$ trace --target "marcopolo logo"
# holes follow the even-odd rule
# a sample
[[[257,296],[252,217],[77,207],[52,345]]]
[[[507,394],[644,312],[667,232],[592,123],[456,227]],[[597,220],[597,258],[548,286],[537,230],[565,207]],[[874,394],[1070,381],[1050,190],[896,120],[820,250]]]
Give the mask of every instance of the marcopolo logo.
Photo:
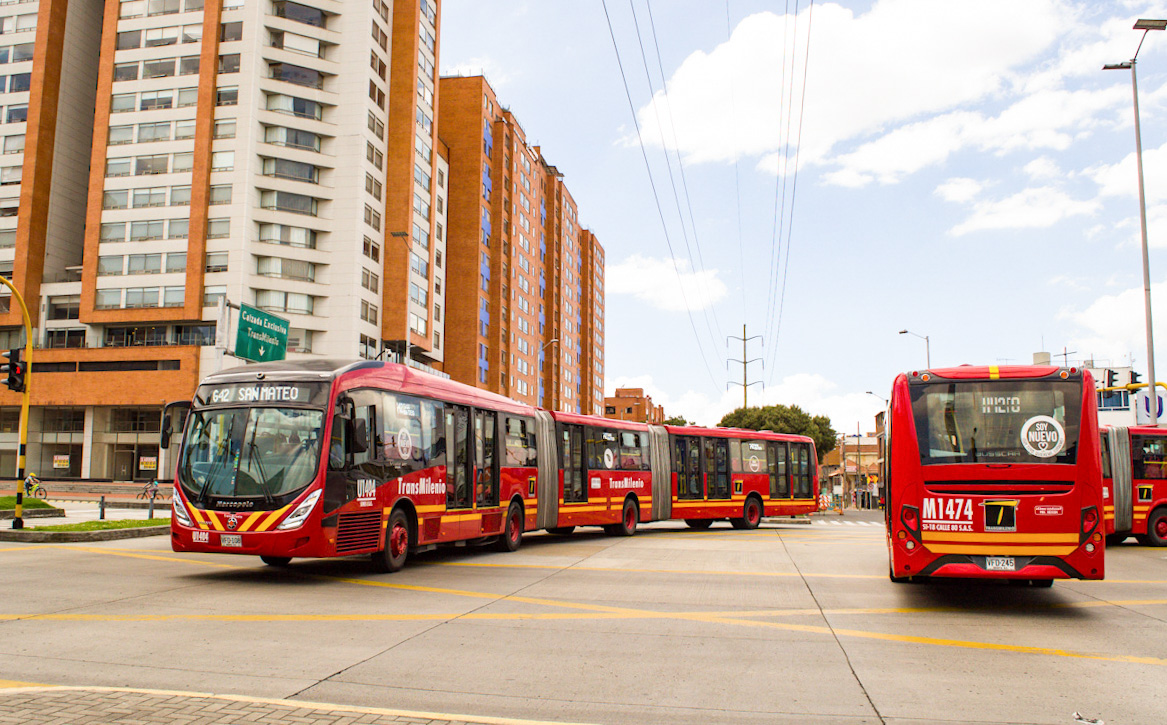
[[[1065,432],[1061,424],[1050,416],[1040,415],[1028,419],[1021,428],[1020,436],[1022,445],[1029,454],[1039,458],[1051,458],[1061,452],[1065,445]]]

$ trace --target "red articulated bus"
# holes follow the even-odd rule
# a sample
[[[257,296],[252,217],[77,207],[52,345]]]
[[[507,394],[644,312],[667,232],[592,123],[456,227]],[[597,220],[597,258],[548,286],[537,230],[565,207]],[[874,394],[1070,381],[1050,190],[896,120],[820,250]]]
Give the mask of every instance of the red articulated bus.
[[[692,528],[707,528],[715,519],[728,519],[735,528],[756,528],[763,516],[807,514],[817,510],[818,483],[817,457],[812,439],[808,437],[742,429],[683,427],[667,426],[672,452],[671,518],[684,520]]]
[[[1005,578],[1048,587],[1055,578],[1101,579],[1104,575],[1103,508],[1101,467],[1094,386],[1089,371],[1047,366],[966,366],[899,374],[891,391],[884,473],[889,496],[886,511],[890,577],[898,583],[916,577]]]
[[[1167,429],[1150,426],[1107,427],[1101,433],[1104,509],[1108,544],[1119,544],[1133,534],[1142,545],[1167,546]]]
[[[268,565],[285,565],[294,557],[325,557],[368,554],[379,571],[398,571],[410,555],[448,542],[496,540],[502,550],[517,550],[524,532],[540,528],[565,535],[578,526],[601,526],[612,535],[632,535],[639,523],[678,517],[703,528],[716,518],[728,518],[736,527],[755,528],[763,516],[813,512],[815,499],[814,448],[810,438],[741,430],[663,427],[543,410],[389,362],[314,360],[251,365],[210,375],[199,386],[193,401],[169,405],[164,420],[162,446],[168,449],[175,412],[188,408],[176,469],[171,530],[173,550],[259,555]],[[674,479],[670,451],[677,450],[680,478]],[[678,479],[686,486],[669,490]]]

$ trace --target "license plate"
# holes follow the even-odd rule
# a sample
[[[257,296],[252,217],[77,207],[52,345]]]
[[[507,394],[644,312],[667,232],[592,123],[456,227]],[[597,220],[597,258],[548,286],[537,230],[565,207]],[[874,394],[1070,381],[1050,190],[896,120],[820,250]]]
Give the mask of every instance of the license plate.
[[[241,534],[220,534],[220,545],[224,547],[242,547],[242,539]]]
[[[1015,571],[1016,567],[1014,557],[998,557],[990,556],[986,558],[986,570],[991,571]]]

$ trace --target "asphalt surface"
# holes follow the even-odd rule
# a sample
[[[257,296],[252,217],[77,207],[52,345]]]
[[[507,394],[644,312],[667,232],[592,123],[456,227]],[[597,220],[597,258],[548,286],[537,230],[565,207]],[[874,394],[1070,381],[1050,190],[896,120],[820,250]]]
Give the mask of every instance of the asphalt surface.
[[[362,558],[295,562],[287,569],[267,568],[253,558],[172,553],[166,537],[76,545],[0,544],[0,692],[0,722],[357,722],[794,723],[1072,723],[1074,712],[1112,724],[1164,722],[1167,670],[1167,550],[1124,545],[1107,551],[1107,581],[1057,582],[1051,590],[960,582],[897,585],[888,581],[879,512],[818,515],[810,526],[768,524],[756,531],[735,531],[722,524],[702,533],[672,524],[652,524],[628,539],[585,531],[569,538],[532,534],[513,555],[458,547],[422,555],[396,575],[376,575]]]

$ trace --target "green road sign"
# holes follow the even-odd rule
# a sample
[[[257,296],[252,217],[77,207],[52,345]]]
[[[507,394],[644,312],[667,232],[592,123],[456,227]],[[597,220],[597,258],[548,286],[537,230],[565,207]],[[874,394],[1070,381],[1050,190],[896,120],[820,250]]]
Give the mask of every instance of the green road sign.
[[[286,320],[245,304],[241,304],[234,355],[238,357],[255,362],[262,362],[282,360],[286,357],[287,339],[289,324]]]

